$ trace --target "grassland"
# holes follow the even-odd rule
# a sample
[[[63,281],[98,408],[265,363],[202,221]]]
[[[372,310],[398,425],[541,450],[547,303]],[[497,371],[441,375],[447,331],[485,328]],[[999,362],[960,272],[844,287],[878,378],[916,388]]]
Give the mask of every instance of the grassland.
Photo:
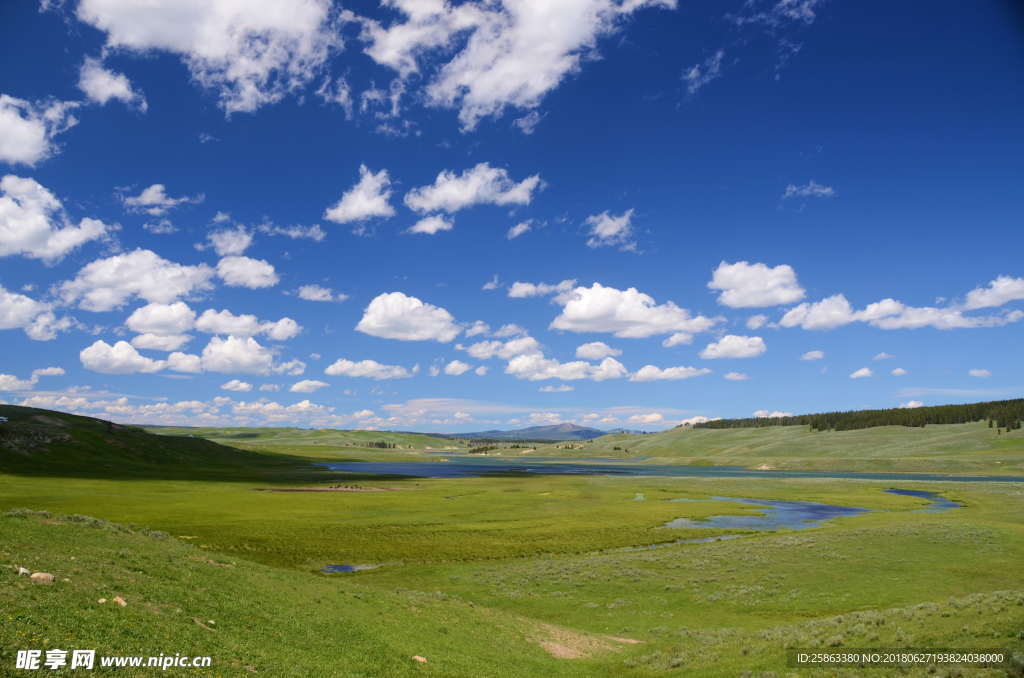
[[[188,447],[201,439],[169,437],[196,477],[169,476],[154,460],[127,458],[134,475],[0,473],[0,513],[24,506],[50,516],[15,511],[0,521],[0,642],[0,676],[19,648],[95,648],[106,654],[182,653],[214,657],[211,675],[492,677],[575,676],[861,676],[856,669],[817,671],[786,667],[786,648],[914,647],[1009,648],[1019,653],[1016,669],[906,668],[897,675],[1002,676],[1024,672],[1024,486],[1012,483],[899,483],[899,487],[934,490],[965,505],[943,513],[921,513],[923,500],[884,492],[892,483],[845,480],[543,476],[448,479],[352,478],[313,470],[311,459],[437,459],[427,448],[454,445],[413,436],[392,450],[367,447],[380,433],[189,430],[190,434],[245,446],[249,451]],[[676,431],[658,436],[622,436],[573,449],[540,448],[558,456],[652,456],[720,463],[808,464],[816,460],[808,437],[791,427],[742,431]],[[977,467],[949,459],[1016,454],[1012,437],[992,442],[970,426],[923,433],[944,448],[933,455],[922,437],[902,448],[898,432],[875,430],[874,447],[865,437],[827,444],[819,456],[843,463],[876,458],[881,465],[896,459],[931,460],[931,473]],[[671,518],[750,513],[755,507],[712,500],[716,496],[813,501],[873,509],[814,529],[756,532],[662,529]],[[615,550],[710,534],[744,535],[732,541],[671,545],[649,550]],[[32,585],[13,574],[15,565],[55,573],[55,586]],[[328,563],[373,564],[379,569],[327,576],[319,570]],[[261,469],[232,479],[222,472],[235,463]],[[125,609],[96,601],[118,595],[129,601]],[[681,450],[664,442],[672,436],[690,447]],[[965,440],[1006,447],[973,449]],[[275,476],[269,468],[290,462],[292,467]],[[212,453],[214,473],[202,465]],[[519,456],[521,448],[495,451]],[[301,488],[332,491],[281,492]]]

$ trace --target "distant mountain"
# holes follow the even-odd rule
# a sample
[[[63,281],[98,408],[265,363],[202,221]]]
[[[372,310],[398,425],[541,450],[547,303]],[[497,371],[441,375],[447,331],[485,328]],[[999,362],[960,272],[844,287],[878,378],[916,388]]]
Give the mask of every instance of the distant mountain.
[[[492,430],[468,433],[444,434],[447,438],[474,439],[553,441],[591,440],[604,435],[608,432],[600,430],[568,423],[554,425],[536,426],[513,430]]]

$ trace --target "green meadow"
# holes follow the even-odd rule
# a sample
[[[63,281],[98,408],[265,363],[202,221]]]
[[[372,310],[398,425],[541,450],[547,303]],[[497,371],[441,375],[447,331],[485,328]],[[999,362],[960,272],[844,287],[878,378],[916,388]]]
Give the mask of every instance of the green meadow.
[[[1024,670],[1024,483],[522,475],[451,479],[425,479],[332,473],[309,463],[316,460],[413,460],[428,464],[467,451],[467,443],[412,434],[281,429],[198,429],[110,430],[83,418],[0,406],[33,445],[14,452],[0,442],[0,676],[12,669],[17,649],[84,648],[108,655],[178,653],[213,657],[210,669],[169,669],[169,675],[546,677],[550,676],[1020,676]],[[998,436],[979,425],[812,433],[800,428],[676,430],[647,436],[611,436],[589,443],[489,450],[488,455],[571,457],[650,457],[661,462],[994,474],[993,465],[1020,472],[1024,443],[1019,431]],[[884,669],[804,669],[786,665],[787,649],[871,648],[1004,648],[1016,654],[1012,664],[998,667],[903,666]],[[759,507],[714,497],[810,501],[871,510],[808,529],[753,530],[662,527],[671,519],[756,514]],[[884,492],[892,487],[933,491],[964,506],[944,512],[922,512],[927,500]],[[52,586],[34,584],[14,573],[19,566],[56,575]],[[327,564],[376,566],[352,573],[324,574]],[[727,535],[731,540],[677,544],[672,541]],[[154,669],[121,669],[116,675],[153,675]]]

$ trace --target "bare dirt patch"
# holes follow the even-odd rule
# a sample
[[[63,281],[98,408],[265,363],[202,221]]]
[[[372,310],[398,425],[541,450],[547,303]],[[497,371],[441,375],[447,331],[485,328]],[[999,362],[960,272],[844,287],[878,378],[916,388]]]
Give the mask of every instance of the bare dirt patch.
[[[619,637],[592,635],[549,624],[540,624],[537,628],[537,634],[530,639],[556,658],[569,659],[586,658],[598,653],[618,651],[621,649],[617,644],[625,643],[632,644],[643,642],[638,640]]]

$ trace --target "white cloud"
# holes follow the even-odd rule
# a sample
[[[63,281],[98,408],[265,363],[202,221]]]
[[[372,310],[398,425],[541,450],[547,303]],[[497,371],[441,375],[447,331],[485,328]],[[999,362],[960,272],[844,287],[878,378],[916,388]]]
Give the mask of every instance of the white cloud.
[[[854,379],[858,379],[865,378],[873,376],[872,370],[866,367],[864,367],[855,371],[849,375],[849,378]]]
[[[876,354],[873,358],[873,360],[877,361],[891,359],[895,357],[891,354],[884,352]]]
[[[643,382],[659,380],[679,380],[688,379],[711,373],[711,369],[683,366],[671,367],[662,369],[653,365],[646,365],[633,374],[630,378],[630,381],[639,382]]]
[[[751,358],[763,354],[766,350],[765,342],[761,337],[753,336],[726,335],[718,341],[710,343],[701,351],[700,356],[705,359],[738,358]]]
[[[539,388],[538,391],[548,393],[555,393],[570,392],[574,391],[574,387],[570,385],[564,384],[559,385],[547,385]]]
[[[269,384],[264,384],[260,385],[258,390],[262,392],[275,392],[280,390],[280,386],[276,384],[271,384],[267,383]]]
[[[782,197],[783,199],[800,198],[830,198],[835,196],[835,191],[832,187],[820,184],[811,179],[807,184],[801,185],[788,184]]]
[[[237,337],[250,337],[259,334],[264,334],[274,341],[284,341],[298,335],[301,331],[302,327],[291,318],[284,317],[276,321],[261,321],[256,316],[249,314],[236,315],[226,309],[218,311],[207,309],[195,322],[195,329],[201,332],[223,335],[233,335]]]
[[[524,336],[504,341],[483,341],[468,346],[456,345],[457,349],[464,350],[471,356],[480,360],[484,360],[496,357],[507,360],[519,355],[541,352],[539,343],[533,337]]]
[[[683,78],[686,82],[688,92],[691,96],[712,81],[720,77],[722,62],[725,52],[721,48],[701,64],[695,64],[683,74]]]
[[[508,240],[514,239],[530,231],[532,227],[532,223],[530,219],[526,221],[520,222],[513,226],[509,229],[506,236]]]
[[[273,265],[266,261],[242,256],[229,256],[221,259],[217,266],[217,274],[227,285],[257,289],[274,286],[280,281]]]
[[[534,110],[521,117],[514,119],[513,123],[523,134],[532,135],[543,117],[538,111]]]
[[[598,360],[610,356],[620,356],[623,351],[611,347],[603,342],[598,341],[583,344],[577,347],[575,353],[576,357],[588,360]]]
[[[444,343],[452,341],[461,330],[450,313],[445,309],[423,302],[419,299],[399,292],[380,294],[370,302],[357,326],[356,330],[372,336],[410,341],[433,340]]]
[[[138,335],[131,340],[131,345],[138,349],[144,349],[164,351],[168,352],[177,350],[190,341],[192,337],[189,335],[169,335],[147,333]]]
[[[689,334],[705,331],[718,323],[720,319],[694,316],[671,301],[658,305],[653,298],[633,288],[622,290],[595,283],[589,288],[579,287],[555,299],[564,306],[560,315],[553,320],[550,327],[554,329],[578,332],[608,332],[622,338],[643,338],[658,334],[681,332]]]
[[[303,300],[323,302],[331,302],[335,301],[340,302],[345,301],[349,296],[343,293],[335,293],[332,289],[317,285],[303,285],[298,288],[297,295]]]
[[[143,356],[130,344],[124,341],[118,341],[112,346],[101,340],[82,350],[79,355],[82,365],[87,369],[97,372],[109,374],[120,374],[151,373],[159,371],[166,367],[166,362],[154,360]]]
[[[315,380],[302,380],[292,385],[289,390],[292,392],[303,393],[310,393],[330,385],[326,382]]]
[[[801,356],[801,360],[810,361],[820,360],[825,357],[825,353],[820,350],[813,350],[805,353]]]
[[[688,332],[677,332],[672,334],[664,340],[662,342],[662,346],[666,348],[670,348],[675,346],[689,344],[693,342],[693,335]]]
[[[226,390],[240,392],[246,392],[251,391],[253,387],[252,384],[237,379],[233,379],[219,386],[222,390]]]
[[[71,113],[78,103],[53,101],[46,104],[39,103],[33,104],[27,101],[0,93],[0,162],[33,166],[53,155],[58,150],[52,138],[76,124],[77,120]]]
[[[478,376],[485,376],[488,372],[488,367],[482,365],[475,368],[474,373]]]
[[[722,261],[713,273],[712,279],[708,284],[709,289],[722,290],[717,300],[721,304],[735,308],[763,307],[794,303],[802,299],[806,295],[799,283],[792,267],[785,265],[770,267],[762,263],[749,264],[746,260],[730,264]]]
[[[292,319],[285,317],[275,322],[265,323],[262,329],[268,338],[275,341],[285,341],[295,337],[300,333],[302,329],[300,325]]]
[[[293,2],[211,0],[204,2],[155,2],[147,4],[143,12],[133,0],[82,0],[77,7],[76,17],[106,34],[105,49],[133,51],[143,55],[155,51],[168,52],[181,58],[196,83],[217,93],[222,108],[228,113],[253,111],[307,85],[320,71],[332,49],[341,45],[332,17],[331,6],[327,0],[297,0]]]
[[[625,377],[629,373],[622,364],[613,358],[606,358],[596,365],[583,361],[575,361],[564,363],[545,357],[541,352],[532,352],[513,357],[508,361],[505,372],[518,378],[533,381],[550,379],[569,380],[589,379],[595,381],[601,381]]]
[[[285,374],[293,376],[302,375],[305,371],[307,364],[300,360],[295,359],[287,362],[277,364],[272,367],[271,371],[276,374]]]
[[[578,71],[582,62],[596,54],[598,37],[613,33],[632,12],[644,7],[675,8],[674,0],[578,0],[558,3],[538,2],[472,4],[426,3],[413,0],[396,0],[390,4],[405,16],[385,27],[376,21],[363,19],[363,39],[369,43],[366,52],[378,63],[394,69],[404,81],[416,77],[427,81],[426,94],[428,105],[459,109],[459,118],[465,130],[473,129],[482,118],[501,115],[507,106],[532,111],[546,94],[558,86],[564,78]],[[422,73],[420,69],[437,63],[438,53],[446,57],[436,72]],[[456,38],[464,37],[464,41],[449,59]]]
[[[207,236],[209,241],[218,255],[223,257],[243,254],[251,245],[253,241],[253,237],[251,233],[241,226],[235,228],[223,229],[212,232]]]
[[[66,317],[59,318],[53,313],[51,304],[37,301],[27,296],[6,290],[0,285],[0,330],[21,329],[33,340],[46,341],[53,340],[59,332],[66,330],[72,326],[73,321]]]
[[[724,375],[725,379],[733,381],[745,381],[750,379],[749,375],[745,373],[735,372],[730,372]]]
[[[894,376],[904,376],[909,372],[903,368],[895,368],[890,372]]]
[[[159,183],[151,185],[143,190],[136,196],[122,197],[122,202],[129,211],[140,212],[155,216],[160,216],[172,209],[182,204],[194,204],[202,202],[205,198],[201,194],[193,197],[185,196],[178,198],[173,198],[167,195],[165,185]]]
[[[991,376],[991,371],[984,369],[971,369],[967,372],[970,376],[978,378],[987,378]]]
[[[525,298],[541,296],[545,296],[551,294],[563,294],[571,290],[576,283],[576,279],[568,279],[555,284],[522,282],[518,281],[514,282],[508,289],[508,296],[512,298]]]
[[[202,361],[200,356],[178,352],[172,352],[167,359],[167,365],[170,370],[185,373],[198,373],[202,372]]]
[[[950,306],[945,308],[908,306],[890,297],[868,305],[860,311],[855,311],[844,295],[838,294],[814,303],[803,303],[789,310],[779,321],[782,327],[799,327],[810,330],[820,330],[831,329],[855,322],[865,322],[879,328],[888,330],[930,327],[943,330],[963,328],[998,327],[1024,319],[1024,311],[1014,311],[994,316],[964,316],[962,307]]]
[[[280,226],[269,222],[265,222],[260,224],[256,227],[259,232],[268,235],[281,235],[295,240],[302,239],[307,239],[316,242],[321,242],[326,239],[327,233],[317,224],[310,226],[293,225],[289,226]]]
[[[758,410],[753,413],[754,418],[781,418],[794,416],[791,412],[762,410]]]
[[[1013,278],[1009,276],[1000,276],[989,282],[987,287],[978,287],[968,292],[963,308],[970,310],[1001,306],[1010,302],[1024,299],[1024,278]]]
[[[360,377],[381,380],[407,378],[413,375],[403,366],[381,364],[374,360],[362,360],[357,362],[345,359],[339,359],[325,369],[325,374],[332,376]]]
[[[679,425],[684,426],[692,426],[696,424],[709,422],[710,421],[717,421],[721,419],[720,417],[711,418],[702,415],[698,415],[693,417],[682,420],[679,423]]]
[[[135,310],[125,321],[125,325],[133,331],[142,334],[165,335],[181,335],[194,327],[196,315],[194,311],[184,302],[179,301],[172,304],[151,303]]]
[[[472,366],[459,360],[451,360],[444,368],[444,374],[454,376],[459,376],[472,369]]]
[[[32,373],[32,380],[34,381],[43,376],[61,376],[65,375],[65,370],[60,367],[51,366],[51,367],[35,369]]]
[[[203,369],[210,372],[227,373],[249,373],[264,374],[270,370],[273,362],[273,356],[271,352],[262,346],[252,337],[244,337],[229,336],[225,338],[214,336],[203,350],[201,358]]]
[[[58,261],[74,249],[89,241],[103,238],[112,228],[101,221],[84,217],[77,226],[73,225],[64,213],[61,203],[51,192],[34,180],[6,174],[0,181],[0,256],[20,255],[43,260],[48,263]]]
[[[204,264],[196,266],[187,266],[167,261],[149,250],[138,249],[131,252],[97,260],[83,267],[74,279],[60,285],[61,297],[65,303],[78,303],[79,307],[91,311],[110,311],[123,305],[134,295],[150,302],[169,303],[189,294],[210,289],[213,270]]]
[[[748,329],[755,330],[762,328],[769,322],[769,318],[765,315],[761,314],[757,314],[748,318],[746,322],[746,326]]]
[[[636,249],[631,222],[634,210],[630,209],[617,216],[612,216],[607,210],[599,214],[587,217],[585,223],[591,226],[587,242],[588,247],[594,248],[606,246],[616,246],[625,251],[632,251]]]
[[[811,303],[803,303],[787,311],[780,320],[780,325],[784,327],[800,326],[804,329],[813,330],[831,329],[853,322],[853,309],[843,294],[837,294],[817,302]]]
[[[910,401],[903,403],[898,406],[899,409],[906,409],[919,408],[924,406],[924,402],[917,400],[910,400]]]
[[[481,289],[486,291],[495,290],[500,286],[499,282],[499,278],[496,273],[491,279],[483,285]]]
[[[167,218],[163,218],[158,221],[143,223],[143,229],[150,233],[157,235],[168,235],[178,232],[178,228]]]
[[[0,374],[0,392],[20,391],[31,390],[35,384],[35,380],[23,380],[13,375],[7,374]]]
[[[493,333],[493,337],[500,338],[525,336],[529,335],[526,329],[514,323],[508,323],[503,325]]]
[[[489,333],[491,329],[487,323],[478,320],[466,329],[464,333],[466,337],[471,337],[481,335],[485,335]]]
[[[433,184],[412,189],[404,197],[405,205],[420,213],[442,211],[452,213],[471,206],[484,204],[503,205],[526,205],[530,203],[534,192],[542,183],[539,175],[533,175],[517,183],[512,180],[507,170],[503,168],[493,168],[487,163],[480,163],[458,175],[446,169],[438,174]]]
[[[123,74],[115,72],[105,68],[100,60],[92,57],[86,57],[80,70],[78,86],[90,101],[104,105],[112,99],[120,101],[126,105],[143,112],[147,111],[147,103],[143,95],[134,89],[128,78]]]
[[[628,418],[629,422],[637,424],[656,424],[661,422],[664,420],[664,416],[660,413],[648,413],[646,414],[639,414],[633,415]]]
[[[359,165],[360,178],[356,185],[344,193],[337,203],[327,209],[324,213],[323,218],[336,223],[346,223],[364,220],[375,217],[393,217],[396,211],[389,203],[392,192],[390,188],[391,183],[388,171],[383,169],[375,173],[371,171],[364,165]]]
[[[445,218],[439,215],[432,215],[419,220],[406,231],[410,233],[434,235],[442,231],[449,231],[453,229],[453,221]]]

